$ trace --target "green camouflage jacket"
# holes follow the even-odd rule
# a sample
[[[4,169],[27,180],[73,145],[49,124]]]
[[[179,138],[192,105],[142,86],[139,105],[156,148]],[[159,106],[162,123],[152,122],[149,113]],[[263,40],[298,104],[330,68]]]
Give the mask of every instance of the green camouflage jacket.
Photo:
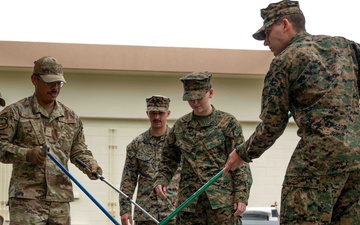
[[[39,167],[26,161],[26,153],[29,149],[46,144],[49,148],[49,151],[66,169],[69,159],[74,163],[76,157],[86,163],[92,162],[96,162],[84,142],[83,126],[77,115],[71,110],[58,101],[50,117],[46,111],[38,103],[35,97],[31,96],[6,107],[0,114],[0,161],[4,163],[12,163],[13,167],[9,190],[9,197],[33,199],[40,199],[48,201],[68,202],[74,200],[71,181],[65,173],[47,156],[45,167]]]
[[[133,198],[136,186],[137,185],[136,203],[151,215],[160,221],[169,215],[175,208],[173,204],[176,201],[179,177],[178,173],[174,176],[167,190],[169,200],[163,200],[157,196],[153,189],[154,177],[157,172],[162,153],[165,140],[169,132],[169,128],[167,128],[167,133],[160,137],[153,137],[148,130],[137,137],[127,146],[127,150],[126,159],[123,171],[121,186],[121,191],[131,198]],[[120,215],[127,213],[131,214],[131,203],[124,196],[120,195]],[[151,220],[148,216],[141,211],[138,207],[135,207],[134,220],[139,221],[147,221]]]
[[[331,174],[360,169],[360,138],[359,79],[360,45],[341,37],[317,36],[303,32],[296,35],[285,50],[273,59],[271,66],[265,78],[262,96],[261,122],[254,133],[244,144],[237,148],[237,152],[245,161],[249,162],[253,159],[258,157],[273,144],[285,129],[288,122],[288,112],[290,111],[298,127],[298,134],[301,138],[291,158],[287,171],[287,176],[306,176]]]
[[[179,204],[181,204],[224,168],[228,156],[237,145],[241,144],[244,140],[241,125],[235,117],[225,112],[217,110],[213,106],[213,112],[201,126],[195,118],[192,112],[178,119],[175,123],[171,130],[164,148],[163,157],[159,165],[159,172],[156,178],[155,186],[160,185],[167,186],[170,179],[176,170],[178,164],[182,161],[182,168],[180,178],[178,197]],[[224,178],[221,177],[206,189],[205,191],[213,209],[232,206],[234,202],[242,202],[247,204],[252,181],[252,177],[249,165],[246,162],[243,166],[230,173]],[[182,211],[195,212],[198,197],[187,206]]]

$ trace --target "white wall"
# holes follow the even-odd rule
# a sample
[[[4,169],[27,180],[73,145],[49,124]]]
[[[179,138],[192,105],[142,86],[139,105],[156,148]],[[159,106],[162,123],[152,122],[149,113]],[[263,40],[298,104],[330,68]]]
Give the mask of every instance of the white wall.
[[[81,117],[102,118],[144,118],[145,106],[145,98],[152,95],[157,94],[165,95],[172,99],[170,105],[172,111],[171,118],[175,119],[191,110],[186,102],[182,101],[183,86],[180,80],[180,76],[146,76],[122,75],[114,73],[110,74],[100,71],[89,73],[75,73],[64,74],[67,84],[63,87],[58,99],[77,112]],[[212,82],[214,89],[214,96],[212,102],[216,108],[229,112],[236,116],[239,120],[246,121],[257,121],[260,109],[260,100],[263,81],[260,77],[248,78],[230,77],[214,74]],[[33,94],[34,89],[30,79],[31,69],[26,71],[10,72],[4,72],[0,70],[0,90],[8,105],[9,104]]]

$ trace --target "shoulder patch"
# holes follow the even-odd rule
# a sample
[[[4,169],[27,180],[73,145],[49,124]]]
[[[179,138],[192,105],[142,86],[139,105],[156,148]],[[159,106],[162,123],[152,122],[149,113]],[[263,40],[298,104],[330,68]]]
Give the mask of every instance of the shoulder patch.
[[[5,129],[8,125],[8,118],[3,116],[0,116],[0,130]]]

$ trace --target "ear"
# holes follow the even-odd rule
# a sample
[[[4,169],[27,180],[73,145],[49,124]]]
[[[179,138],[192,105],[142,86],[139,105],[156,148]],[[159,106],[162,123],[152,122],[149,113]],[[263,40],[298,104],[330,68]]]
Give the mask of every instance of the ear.
[[[38,79],[34,74],[31,76],[31,80],[34,86],[35,85],[36,85],[38,81]]]
[[[214,93],[214,89],[212,87],[209,91],[209,98],[212,98]]]
[[[294,36],[295,36],[297,32],[295,30],[292,24],[288,19],[284,18],[282,21],[283,31],[288,37],[290,39]]]
[[[284,31],[290,31],[288,30],[292,29],[292,25],[288,19],[284,18],[282,21],[282,24]]]
[[[167,112],[167,117],[169,117],[171,113],[171,111],[169,109]]]

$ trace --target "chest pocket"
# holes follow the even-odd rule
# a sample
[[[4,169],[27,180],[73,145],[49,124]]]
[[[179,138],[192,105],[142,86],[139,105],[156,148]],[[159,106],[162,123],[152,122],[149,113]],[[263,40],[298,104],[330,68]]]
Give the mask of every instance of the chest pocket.
[[[138,165],[139,172],[144,176],[148,176],[149,175],[154,178],[155,172],[157,170],[157,166],[155,160],[155,155],[152,148],[147,146],[142,146],[142,148],[139,148],[136,154],[136,157]]]
[[[36,114],[21,114],[19,120],[17,127],[17,131],[15,140],[13,141],[18,145],[24,147],[31,147],[39,145],[43,143],[44,143],[43,128],[40,115]]]
[[[205,148],[208,150],[210,150],[216,147],[220,147],[225,148],[225,137],[221,129],[213,129],[206,133],[206,137]]]
[[[74,140],[76,138],[80,139],[84,139],[84,137],[75,137],[78,128],[74,119],[68,119],[60,117],[57,121],[53,121],[49,124],[51,131],[52,129],[51,136],[52,137],[47,137],[52,141],[56,143],[57,148],[63,151],[64,152],[69,154],[71,148]],[[83,140],[78,140],[81,141],[85,141]]]
[[[216,129],[212,129],[206,132],[206,139],[204,144],[206,151],[219,151],[219,149],[220,149],[224,150],[220,152],[221,154],[222,155],[227,155],[226,149],[226,145],[225,141],[226,139],[221,129],[222,128],[214,128]]]

